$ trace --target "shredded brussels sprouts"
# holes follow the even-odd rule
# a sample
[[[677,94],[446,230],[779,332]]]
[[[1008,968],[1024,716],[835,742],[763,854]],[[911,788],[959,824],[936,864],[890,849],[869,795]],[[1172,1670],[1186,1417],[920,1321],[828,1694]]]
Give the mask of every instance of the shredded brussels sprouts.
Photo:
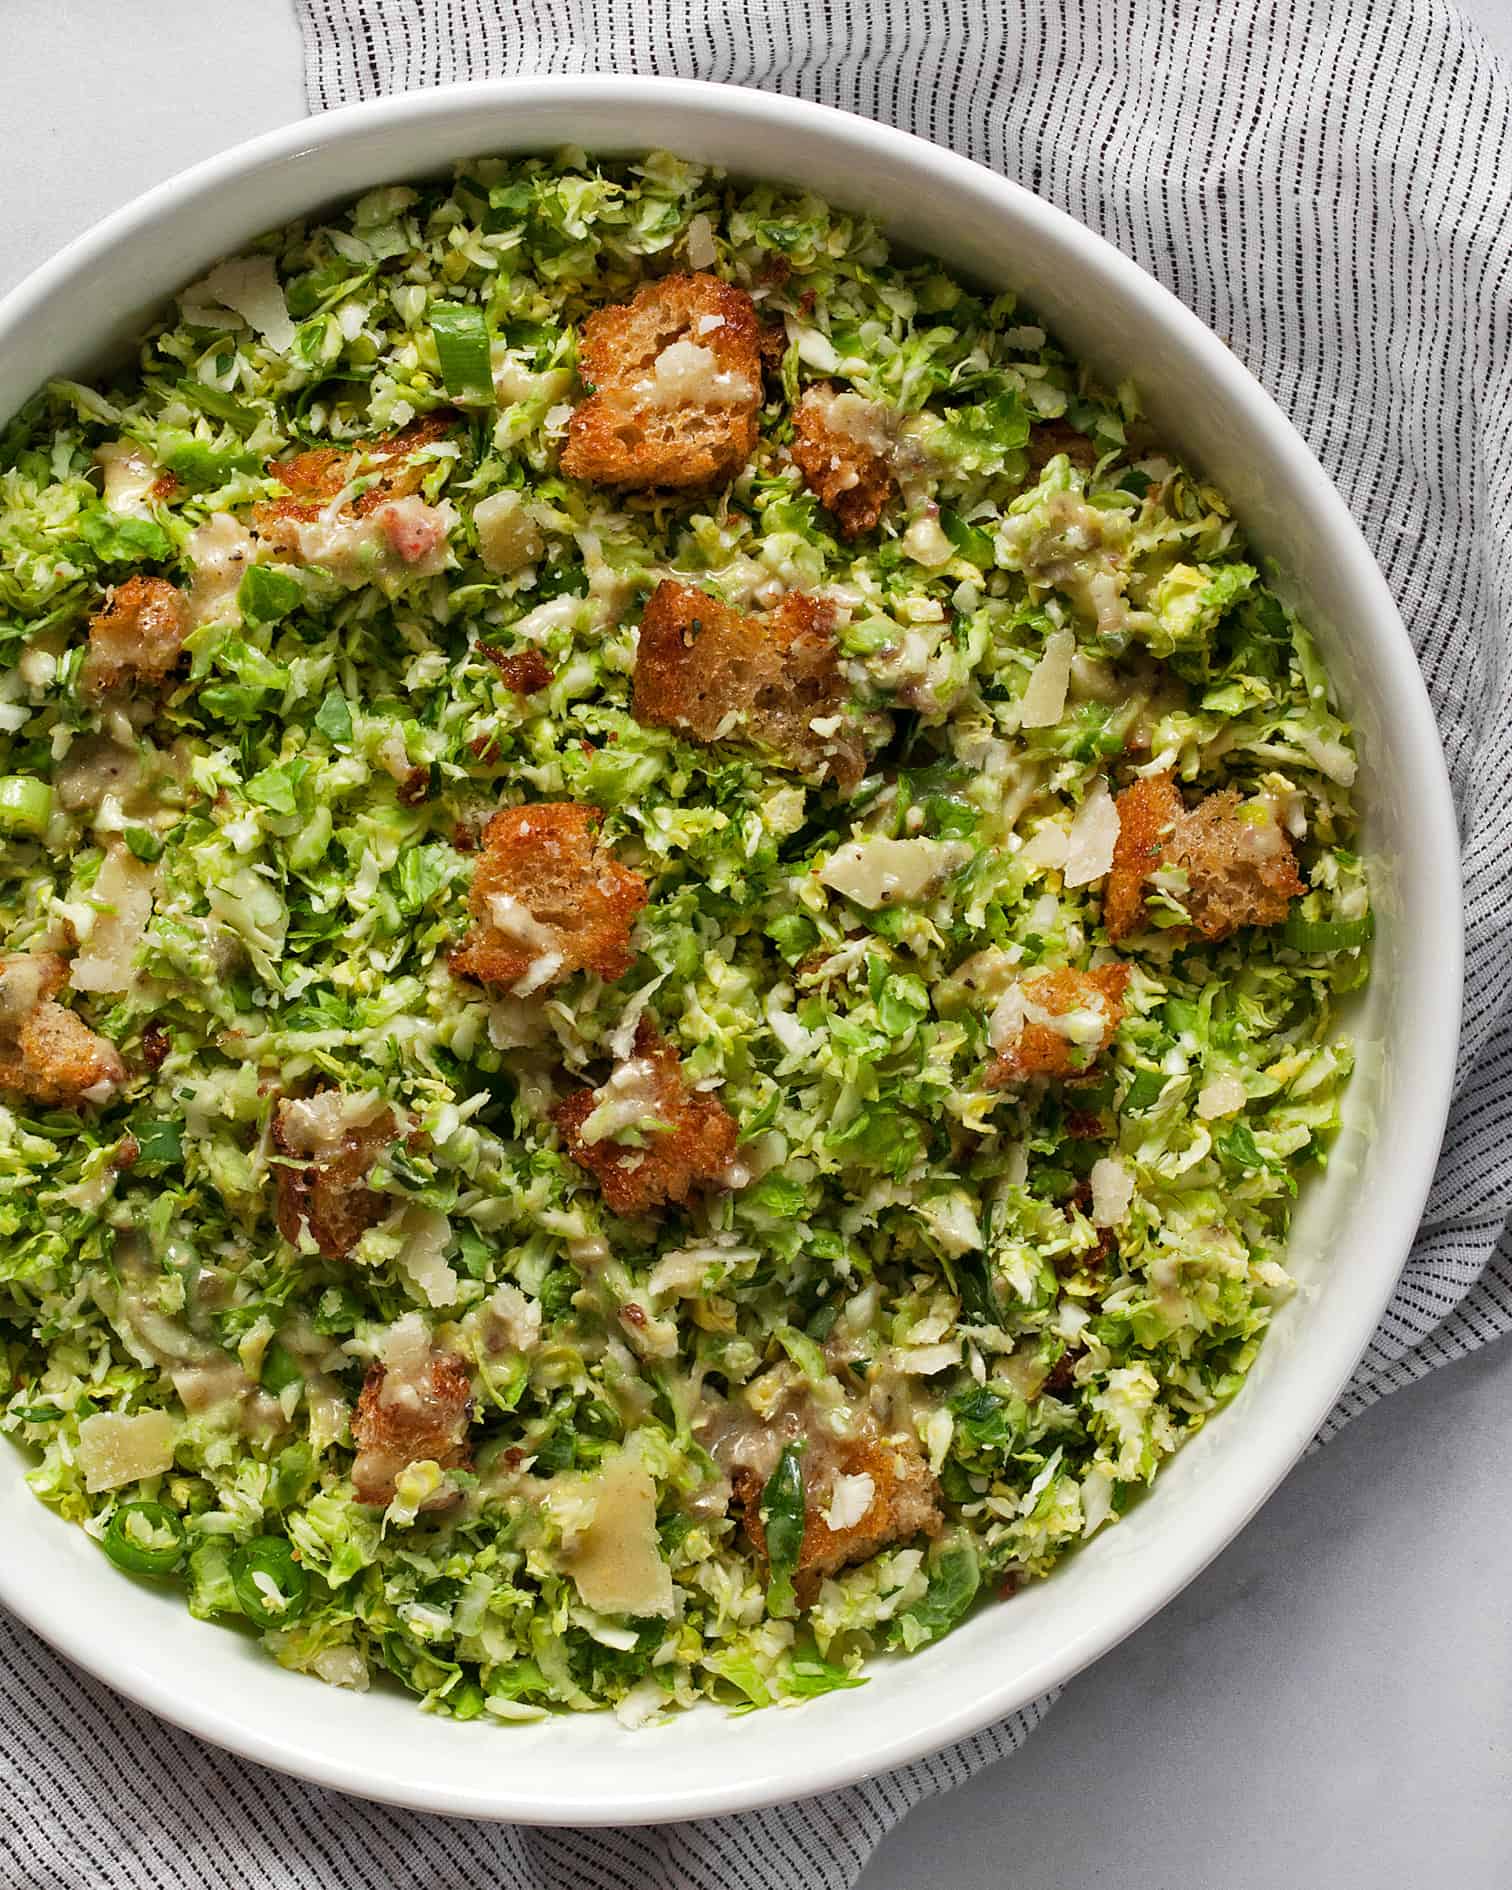
[[[0,435],[0,1082],[0,1426],[29,1453],[32,1488],[129,1572],[180,1583],[195,1615],[250,1624],[281,1664],[351,1688],[385,1673],[459,1719],[612,1706],[631,1724],[700,1698],[749,1707],[855,1685],[870,1654],[919,1648],[1056,1563],[1120,1514],[1239,1387],[1289,1282],[1284,1247],[1298,1181],[1325,1158],[1352,1060],[1336,1007],[1366,977],[1371,918],[1351,799],[1354,753],[1311,639],[1269,586],[1225,500],[1151,435],[1132,385],[1102,392],[1009,293],[988,294],[811,196],[729,180],[666,155],[603,165],[573,152],[460,166],[451,182],[377,189],[334,217],[290,226],[186,290],[117,380],[51,383]],[[764,387],[715,372],[720,315],[667,349],[636,399],[755,403],[756,445],[732,479],[656,492],[563,475],[584,320],[667,273],[707,272],[748,293],[763,336]],[[641,616],[662,584],[690,586],[736,611],[721,636],[768,638],[792,598],[837,690],[795,733],[761,697],[703,730],[637,696]],[[607,928],[587,942],[514,882],[468,903],[498,812],[541,804],[600,810],[582,830]],[[526,817],[513,872],[546,857]],[[877,524],[843,533],[877,492]]]

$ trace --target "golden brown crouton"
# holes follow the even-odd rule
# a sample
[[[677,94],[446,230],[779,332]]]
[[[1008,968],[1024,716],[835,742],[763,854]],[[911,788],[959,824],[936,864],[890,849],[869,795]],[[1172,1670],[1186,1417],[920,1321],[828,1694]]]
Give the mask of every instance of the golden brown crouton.
[[[102,695],[136,679],[149,684],[161,683],[178,664],[189,625],[189,611],[183,594],[164,578],[139,575],[114,588],[103,608],[89,622],[89,649],[80,679],[88,692]]]
[[[630,489],[703,487],[735,477],[756,446],[761,392],[760,336],[754,306],[748,293],[709,274],[675,274],[641,285],[630,302],[599,310],[583,324],[578,369],[590,392],[571,417],[560,464],[564,473],[593,483]]]
[[[1290,840],[1273,815],[1247,806],[1233,788],[1206,797],[1188,810],[1170,774],[1136,782],[1117,798],[1120,832],[1105,893],[1104,918],[1110,939],[1116,942],[1144,924],[1145,888],[1154,873],[1168,869],[1186,874],[1186,890],[1178,896],[1198,934],[1213,942],[1227,937],[1242,926],[1279,924],[1285,920],[1290,900],[1304,892]]]
[[[1144,885],[1157,866],[1185,806],[1170,774],[1138,779],[1115,799],[1120,825],[1104,895],[1104,922],[1110,939],[1115,943],[1140,927],[1144,914]]]
[[[622,976],[632,960],[629,932],[648,895],[642,876],[621,865],[600,838],[600,810],[572,803],[540,803],[503,810],[488,821],[468,906],[476,922],[450,961],[455,973],[517,988],[517,995],[529,995],[586,968],[611,981]]]
[[[601,1088],[575,1091],[551,1112],[571,1157],[596,1177],[608,1206],[619,1215],[634,1215],[668,1202],[683,1202],[697,1185],[721,1183],[735,1154],[738,1132],[734,1119],[714,1096],[690,1089],[683,1078],[679,1055],[643,1017],[636,1033],[634,1058],[619,1065]],[[588,1140],[584,1133],[588,1120],[601,1110],[598,1139]],[[622,1133],[637,1135],[639,1147],[615,1138],[622,1124]]]
[[[380,1222],[395,1205],[392,1200],[364,1185],[371,1169],[395,1138],[393,1112],[376,1103],[351,1121],[344,1112],[345,1097],[339,1089],[325,1089],[306,1099],[282,1099],[275,1113],[271,1135],[276,1149],[294,1164],[276,1167],[276,1217],[280,1232],[296,1247],[306,1227],[322,1255],[335,1259],[346,1257],[366,1230]]]
[[[1111,1041],[1123,1017],[1123,998],[1129,975],[1126,965],[1114,964],[1083,971],[1066,968],[1027,973],[1017,984],[1026,1009],[1015,1035],[989,1065],[985,1078],[990,1087],[1005,1087],[1035,1076],[1059,1078],[1083,1073]],[[1088,1030],[1073,1037],[1051,1020],[1076,1016],[1090,1020]],[[1090,1021],[1100,1022],[1101,1034],[1094,1040],[1090,1038]]]
[[[396,1478],[411,1464],[431,1460],[443,1469],[464,1467],[471,1461],[467,1437],[473,1403],[468,1361],[456,1354],[432,1348],[400,1369],[374,1364],[367,1374],[351,1427],[359,1450],[352,1467],[353,1490],[359,1502],[385,1506],[394,1499]],[[420,1508],[440,1507],[451,1500],[451,1493],[443,1490]]]
[[[418,492],[431,462],[414,462],[411,456],[421,448],[446,437],[457,420],[452,412],[444,410],[419,417],[396,434],[341,447],[312,448],[268,468],[287,490],[287,497],[267,501],[254,508],[253,523],[260,535],[277,543],[279,523],[313,523],[358,473],[377,473],[372,485],[340,511],[342,517],[365,517],[384,505]]]
[[[834,425],[838,402],[845,397],[831,383],[816,383],[807,388],[792,413],[793,433],[792,455],[811,491],[835,517],[845,538],[853,539],[877,525],[883,508],[897,489],[890,463],[869,440]]]
[[[843,1568],[867,1560],[887,1546],[905,1542],[922,1533],[935,1537],[943,1526],[938,1484],[913,1440],[860,1436],[844,1440],[825,1440],[821,1448],[807,1451],[802,1460],[806,1502],[804,1530],[794,1577],[795,1594],[800,1606],[811,1605],[824,1578]],[[765,1562],[766,1548],[761,1512],[764,1483],[753,1470],[737,1469],[731,1485],[756,1554]],[[865,1509],[857,1521],[833,1530],[827,1520],[838,1476],[870,1478],[872,1487]]]
[[[643,724],[680,728],[702,742],[742,737],[768,748],[804,774],[826,773],[848,790],[865,771],[865,750],[845,717],[846,693],[832,633],[832,609],[825,601],[794,591],[764,616],[748,616],[693,586],[664,579],[647,602],[641,625],[633,689],[633,711]],[[812,725],[839,717],[841,725],[824,734]]]
[[[68,967],[59,955],[18,953],[0,957],[0,1090],[16,1091],[44,1105],[75,1105],[82,1100],[103,1101],[126,1079],[125,1065],[112,1044],[88,1027],[78,1015],[55,1001],[54,995],[66,981]]]

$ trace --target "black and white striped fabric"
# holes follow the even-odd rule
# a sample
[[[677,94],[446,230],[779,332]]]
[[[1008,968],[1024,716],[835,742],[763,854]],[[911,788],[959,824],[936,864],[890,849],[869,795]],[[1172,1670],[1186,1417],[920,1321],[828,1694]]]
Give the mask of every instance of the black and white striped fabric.
[[[1512,843],[1512,363],[1512,76],[1443,0],[301,0],[311,108],[469,78],[611,70],[726,80],[800,94],[907,127],[1022,180],[1133,254],[1224,337],[1289,412],[1361,520],[1411,630],[1444,735],[1459,812],[1469,905],[1468,989],[1458,1096],[1428,1214],[1397,1294],[1357,1375],[1319,1436],[1323,1442],[1373,1401],[1512,1328],[1512,907],[1504,864]],[[582,1886],[599,1890],[842,1890],[913,1803],[951,1787],[1023,1742],[1050,1700],[933,1759],[818,1801],[743,1817],[645,1831],[543,1832],[415,1817],[291,1783],[161,1726],[74,1671],[15,1624],[0,1625],[0,1754],[12,1781],[47,1781],[12,1793],[0,1837],[0,1877],[39,1890],[97,1881],[134,1890],[269,1890]]]

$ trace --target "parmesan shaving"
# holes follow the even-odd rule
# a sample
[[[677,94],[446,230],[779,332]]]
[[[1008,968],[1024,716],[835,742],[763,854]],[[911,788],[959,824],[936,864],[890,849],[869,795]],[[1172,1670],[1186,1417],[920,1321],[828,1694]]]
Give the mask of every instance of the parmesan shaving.
[[[1052,727],[1059,721],[1064,709],[1070,681],[1072,661],[1075,653],[1075,638],[1071,631],[1059,628],[1048,638],[1044,651],[1031,676],[1020,706],[1021,725],[1026,728]]]
[[[1098,1227],[1116,1227],[1126,1218],[1134,1190],[1134,1176],[1115,1158],[1108,1157],[1097,1160],[1091,1171],[1092,1207],[1091,1220]]]
[[[1073,887],[1091,883],[1106,876],[1111,869],[1121,825],[1117,808],[1103,777],[1099,777],[1087,794],[1073,821],[1069,836],[1064,872],[1065,886]]]

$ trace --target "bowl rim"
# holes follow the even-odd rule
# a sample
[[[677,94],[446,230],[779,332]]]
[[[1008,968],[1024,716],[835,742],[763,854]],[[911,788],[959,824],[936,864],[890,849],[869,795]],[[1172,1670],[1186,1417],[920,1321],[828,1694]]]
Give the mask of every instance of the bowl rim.
[[[1442,915],[1438,988],[1429,1001],[1435,1029],[1416,1028],[1411,1111],[1428,1130],[1390,1185],[1400,1227],[1415,1231],[1431,1184],[1451,1098],[1463,989],[1463,920],[1457,824],[1439,734],[1407,631],[1359,527],[1311,450],[1270,395],[1204,323],[1157,280],[1102,236],[1016,181],[908,132],[792,95],[700,80],[588,74],[455,84],[358,103],[265,132],[175,174],[87,228],[0,299],[0,346],[44,317],[49,302],[132,237],[167,219],[201,212],[224,190],[255,171],[307,161],[373,133],[536,100],[585,112],[610,99],[710,111],[780,137],[784,127],[820,127],[857,149],[891,153],[927,183],[974,191],[1020,223],[1036,224],[1058,243],[1081,250],[1119,294],[1149,313],[1245,413],[1246,423],[1285,447],[1299,491],[1381,627],[1376,661],[1392,679],[1391,717],[1406,734],[1419,819],[1430,832],[1431,909]],[[0,1601],[71,1661],[168,1722],[259,1763],[350,1794],[452,1815],[546,1823],[634,1823],[732,1813],[829,1791],[922,1757],[978,1732],[1070,1678],[1138,1628],[1186,1586],[1236,1536],[1301,1456],[1366,1349],[1411,1248],[1404,1230],[1399,1264],[1360,1299],[1350,1345],[1339,1344],[1287,1421],[1254,1443],[1241,1489],[1224,1511],[1094,1629],[1074,1636],[1008,1681],[963,1696],[957,1709],[806,1768],[801,1778],[688,1786],[673,1778],[656,1796],[603,1793],[592,1804],[550,1805],[513,1795],[506,1776],[497,1792],[407,1783],[401,1773],[378,1777],[356,1757],[274,1739],[138,1659],[101,1624],[81,1624],[69,1598],[28,1580],[24,1562],[0,1557]],[[309,203],[320,203],[318,178],[312,176]]]

